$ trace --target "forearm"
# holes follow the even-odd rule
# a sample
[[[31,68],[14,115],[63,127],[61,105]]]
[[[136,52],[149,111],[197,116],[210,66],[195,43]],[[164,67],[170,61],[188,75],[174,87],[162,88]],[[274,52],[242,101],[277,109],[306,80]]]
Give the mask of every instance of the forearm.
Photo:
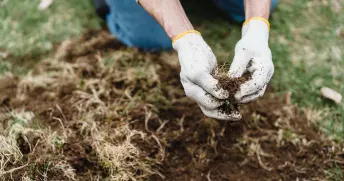
[[[268,20],[270,13],[271,0],[245,0],[245,14],[246,20],[251,18],[254,17],[262,17]]]
[[[187,17],[183,8],[179,0],[139,0],[140,5],[150,14],[157,20],[164,29],[169,37],[172,39],[181,33],[188,30],[192,30],[194,29],[192,25]]]

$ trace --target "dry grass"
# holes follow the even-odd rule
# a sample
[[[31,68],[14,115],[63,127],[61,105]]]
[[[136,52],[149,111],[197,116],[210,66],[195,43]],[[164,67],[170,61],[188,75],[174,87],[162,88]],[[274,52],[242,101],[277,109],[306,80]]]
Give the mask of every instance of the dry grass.
[[[0,177],[7,173],[6,169],[9,162],[14,163],[18,162],[22,158],[22,154],[19,149],[17,145],[15,140],[2,136],[0,136],[0,147],[1,145],[0,154]]]
[[[76,175],[75,170],[68,162],[64,161],[61,161],[56,164],[55,163],[54,169],[62,171],[63,175],[69,180],[76,180]]]
[[[158,173],[153,171],[149,162],[146,158],[141,158],[141,152],[139,148],[132,144],[132,140],[134,136],[140,136],[143,140],[144,138],[143,132],[133,131],[126,127],[121,130],[115,130],[115,135],[118,134],[122,137],[125,135],[124,141],[116,144],[110,142],[101,137],[97,137],[101,139],[94,141],[94,145],[100,161],[105,167],[109,169],[110,175],[110,180],[121,180],[125,181],[134,180],[139,180],[150,177],[150,175]],[[112,139],[116,142],[116,139]],[[151,161],[152,163],[155,161]]]
[[[37,149],[37,145],[39,145],[41,150],[43,150],[47,153],[55,151],[57,146],[65,139],[64,134],[60,135],[56,132],[52,132],[50,128],[44,129],[33,129],[32,127],[34,118],[34,114],[31,112],[20,110],[21,111],[12,110],[12,112],[8,113],[8,119],[3,121],[8,123],[8,125],[5,129],[0,136],[0,178],[7,179],[9,174],[10,175],[21,170],[25,170],[29,165],[35,165],[41,158],[36,156],[35,149]],[[20,144],[24,144],[28,146],[30,151],[30,155],[35,155],[35,160],[28,159],[23,157],[23,153],[20,149]],[[71,176],[71,169],[67,170],[64,170],[68,176]],[[22,180],[30,180],[30,177],[27,175],[23,176]],[[62,169],[66,167],[61,167],[61,163],[56,164],[57,169]],[[21,139],[26,143],[19,143],[18,140]],[[44,153],[40,153],[42,158],[45,157]],[[56,138],[59,138],[60,143],[56,142]]]
[[[9,131],[9,137],[2,137],[6,140],[1,143],[5,145],[3,148],[4,162],[3,168],[7,168],[10,161],[12,165],[24,165],[16,163],[22,160],[23,155],[20,150],[17,141],[20,135],[29,147],[29,160],[25,160],[24,166],[37,167],[35,172],[31,173],[26,169],[22,169],[23,175],[22,180],[38,179],[49,180],[52,173],[60,173],[61,177],[70,180],[80,179],[70,162],[65,158],[63,149],[65,144],[69,144],[76,137],[82,137],[81,140],[90,145],[95,152],[97,161],[106,171],[108,180],[144,180],[152,175],[162,175],[151,166],[158,164],[158,160],[150,159],[133,143],[138,141],[145,142],[148,136],[142,132],[129,128],[128,122],[122,118],[130,119],[130,112],[135,110],[135,106],[141,105],[141,100],[133,96],[131,92],[139,86],[148,86],[142,88],[146,90],[159,82],[159,78],[156,71],[157,66],[145,60],[136,62],[127,62],[128,58],[136,60],[139,55],[131,50],[119,51],[111,55],[111,61],[107,62],[99,55],[94,63],[88,62],[91,58],[81,57],[70,62],[62,61],[68,54],[63,53],[72,42],[68,42],[61,45],[55,58],[42,61],[36,68],[21,79],[17,86],[16,99],[22,101],[30,100],[34,96],[38,98],[43,95],[34,95],[39,89],[52,100],[57,102],[52,104],[50,111],[55,110],[56,114],[51,112],[49,117],[37,117],[36,121],[53,121],[55,126],[45,125],[34,130],[31,123],[34,118],[32,113],[23,112],[19,114],[13,113],[19,124],[13,124]],[[73,104],[69,105],[74,112],[66,111],[65,105],[58,104],[59,91],[65,91],[61,87],[67,83],[67,87],[75,87],[69,98]],[[98,40],[92,39],[88,43],[80,45],[73,53],[78,54],[92,47]],[[123,82],[127,86],[126,90],[114,88],[111,82]],[[106,179],[101,175],[92,175],[92,179]],[[107,120],[112,126],[111,130],[106,127]],[[86,73],[94,76],[85,78]],[[149,105],[150,112],[155,108]],[[74,131],[75,124],[79,132]],[[123,65],[130,67],[121,69]],[[147,57],[138,57],[142,59]]]
[[[110,130],[99,130],[97,124],[94,120],[94,115],[91,110],[89,113],[86,113],[86,118],[78,122],[79,128],[81,132],[87,138],[85,139],[90,139],[95,150],[100,163],[109,171],[109,180],[115,180],[113,181],[121,180],[125,181],[134,180],[143,180],[147,178],[153,174],[157,174],[163,177],[160,173],[152,168],[152,165],[156,163],[156,161],[143,157],[142,152],[138,147],[133,144],[133,140],[139,139],[144,142],[146,138],[146,134],[140,131],[135,130],[131,130],[127,124],[120,125],[116,128],[111,130],[111,132],[107,132]]]
[[[19,167],[9,169],[8,165],[11,165],[16,164],[22,161],[23,154],[21,152],[18,146],[17,141],[18,136],[22,134],[24,135],[32,131],[32,130],[25,128],[25,125],[29,124],[29,123],[33,118],[34,116],[32,112],[29,112],[21,111],[19,112],[10,112],[11,118],[12,119],[8,121],[9,126],[4,130],[0,136],[0,179],[1,177],[2,179],[5,174],[10,174],[15,171],[25,167],[27,164],[22,163],[21,162]]]

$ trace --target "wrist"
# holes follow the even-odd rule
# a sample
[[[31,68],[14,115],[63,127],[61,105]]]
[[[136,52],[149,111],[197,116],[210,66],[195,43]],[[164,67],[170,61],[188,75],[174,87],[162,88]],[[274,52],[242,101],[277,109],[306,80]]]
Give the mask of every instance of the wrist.
[[[178,36],[183,33],[187,31],[191,31],[195,29],[193,27],[190,23],[190,25],[186,24],[184,25],[165,25],[165,30],[169,38],[173,41]]]
[[[269,17],[270,13],[271,1],[273,0],[244,0],[245,14],[246,21],[247,20],[256,17],[261,17],[267,20]]]
[[[154,18],[155,18],[165,31],[168,36],[171,40],[176,36],[181,33],[188,30],[192,30],[194,29],[186,14],[185,13],[183,8],[180,2],[180,0],[139,0],[138,3]]]

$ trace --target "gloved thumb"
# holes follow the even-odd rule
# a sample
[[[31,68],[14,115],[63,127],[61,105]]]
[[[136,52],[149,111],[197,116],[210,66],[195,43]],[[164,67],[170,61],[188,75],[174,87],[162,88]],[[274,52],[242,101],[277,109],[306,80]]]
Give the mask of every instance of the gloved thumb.
[[[244,52],[247,51],[243,48],[237,48],[240,49],[235,51],[235,55],[233,61],[231,65],[228,73],[228,77],[236,78],[240,77],[244,74],[247,69],[247,66],[250,60],[246,53]]]

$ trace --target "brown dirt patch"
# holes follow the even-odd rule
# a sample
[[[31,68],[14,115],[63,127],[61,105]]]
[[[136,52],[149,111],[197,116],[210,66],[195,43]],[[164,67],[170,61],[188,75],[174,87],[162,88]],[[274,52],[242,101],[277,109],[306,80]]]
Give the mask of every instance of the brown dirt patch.
[[[76,180],[109,179],[116,180],[118,175],[123,180],[133,180],[128,174],[139,180],[208,180],[216,181],[235,180],[321,180],[327,178],[324,170],[332,168],[336,152],[323,152],[323,148],[331,147],[335,145],[319,132],[300,110],[286,102],[285,98],[275,96],[270,89],[263,98],[242,107],[243,122],[232,124],[207,118],[203,115],[197,104],[185,97],[179,78],[178,67],[176,55],[168,53],[160,54],[151,54],[121,47],[112,44],[114,40],[106,32],[101,31],[61,45],[54,59],[44,61],[36,65],[33,74],[19,79],[0,79],[0,110],[14,111],[23,109],[34,113],[35,117],[30,128],[43,128],[54,135],[53,147],[49,146],[50,142],[41,142],[49,139],[39,134],[24,134],[17,138],[23,157],[20,162],[14,162],[6,166],[5,171],[27,163],[30,165],[5,176],[6,180],[20,180],[24,175],[36,180],[47,178],[51,180],[68,180],[67,163],[73,171]],[[220,85],[226,89],[236,91],[236,84],[241,83],[242,79],[230,81],[220,78]],[[132,155],[123,158],[124,162],[118,165],[113,158],[120,149],[130,150]],[[8,125],[8,116],[0,116],[3,128]],[[122,130],[122,125],[130,125],[130,130],[137,130],[132,134]],[[105,146],[117,151],[104,153]],[[126,168],[125,163],[133,164]]]
[[[305,122],[305,118],[293,106],[286,106],[283,100],[268,93],[263,100],[247,105],[243,108],[245,117],[243,124],[230,125],[205,118],[201,119],[194,119],[194,115],[201,113],[197,111],[197,105],[191,109],[187,105],[188,113],[180,113],[180,116],[184,116],[184,120],[183,127],[173,122],[165,126],[165,130],[157,136],[166,141],[167,145],[166,152],[166,158],[163,164],[163,173],[171,180],[209,180],[257,180],[257,178],[265,178],[262,180],[276,180],[317,179],[324,178],[324,169],[329,168],[330,164],[326,163],[327,157],[322,151],[322,147],[326,145],[326,141],[322,141],[317,130]],[[284,128],[276,124],[278,120],[285,121],[291,124]],[[278,134],[282,131],[290,132],[290,137],[280,138]],[[167,137],[166,133],[170,133]],[[291,136],[295,133],[295,137]]]
[[[12,76],[6,76],[0,80],[0,93],[1,91],[0,98],[0,104],[3,105],[8,105],[10,98],[15,96],[16,92],[17,82],[18,84],[18,79]]]

